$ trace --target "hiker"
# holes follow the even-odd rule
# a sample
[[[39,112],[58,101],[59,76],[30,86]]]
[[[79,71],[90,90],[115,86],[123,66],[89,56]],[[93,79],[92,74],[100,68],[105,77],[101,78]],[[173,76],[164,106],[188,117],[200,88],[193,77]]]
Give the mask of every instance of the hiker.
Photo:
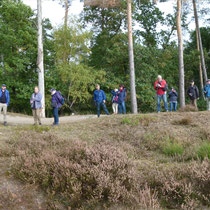
[[[206,86],[204,87],[203,92],[205,96],[205,98],[207,102],[207,111],[210,111],[210,79],[208,79],[207,82]]]
[[[34,119],[34,125],[39,125],[37,124],[41,125],[41,118],[42,106],[41,99],[42,101],[42,96],[40,92],[39,93],[39,89],[37,86],[34,88],[34,92],[31,97],[30,102],[31,106]]]
[[[197,110],[197,101],[199,98],[199,91],[196,85],[195,86],[193,79],[190,83],[190,87],[188,89],[187,93],[191,101],[191,105],[195,107]]]
[[[4,84],[3,84],[1,89],[0,90],[0,115],[2,111],[3,108],[4,122],[4,126],[8,125],[7,124],[7,108],[9,105],[10,98],[9,93],[10,92],[6,89],[6,85]]]
[[[175,112],[177,109],[177,103],[178,95],[175,89],[175,88],[172,87],[170,92],[168,93],[169,97],[170,111],[171,113],[174,109]]]
[[[161,100],[163,100],[166,113],[167,111],[168,113],[168,108],[167,97],[166,93],[168,89],[168,86],[165,80],[163,80],[161,75],[158,75],[157,80],[155,83],[154,88],[157,92],[157,112],[160,113],[161,111]]]
[[[100,85],[98,83],[96,86],[96,90],[94,92],[94,103],[97,107],[97,116],[100,117],[100,110],[101,106],[102,106],[106,114],[109,115],[109,113],[107,109],[105,104],[106,102],[106,96],[103,90],[100,89]]]
[[[53,109],[53,111],[54,121],[53,126],[58,126],[59,124],[59,112],[58,114],[59,109],[64,103],[64,99],[59,91],[57,91],[53,88],[52,90],[51,88],[51,97],[52,95],[51,105]]]
[[[115,89],[111,91],[112,96],[113,94],[112,101],[112,106],[113,112],[114,114],[118,114],[118,97],[117,92],[118,94],[118,89]]]
[[[118,97],[118,109],[120,114],[122,114],[123,111],[123,114],[126,114],[125,100],[127,95],[126,88],[125,89],[124,84],[123,86],[121,83],[120,88],[118,91],[118,95],[117,93]]]

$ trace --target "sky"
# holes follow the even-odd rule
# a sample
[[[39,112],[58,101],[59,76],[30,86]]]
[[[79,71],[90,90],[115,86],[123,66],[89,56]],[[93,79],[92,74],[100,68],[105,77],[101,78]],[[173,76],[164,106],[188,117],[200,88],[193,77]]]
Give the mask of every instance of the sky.
[[[55,26],[59,25],[63,22],[64,14],[64,8],[59,4],[59,0],[42,0],[43,6],[43,17],[45,18],[49,18],[51,21],[53,26]],[[75,15],[79,15],[83,8],[83,3],[78,0],[73,0],[71,5],[69,14]],[[166,13],[173,13],[173,4],[170,0],[169,2],[162,3],[158,5],[160,9]],[[37,6],[37,0],[23,0],[24,3],[28,5],[34,10],[36,10]]]

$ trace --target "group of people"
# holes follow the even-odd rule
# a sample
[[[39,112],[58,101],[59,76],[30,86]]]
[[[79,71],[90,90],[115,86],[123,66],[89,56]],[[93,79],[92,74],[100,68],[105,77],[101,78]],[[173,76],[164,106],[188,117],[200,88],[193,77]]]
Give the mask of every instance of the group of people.
[[[165,80],[163,80],[161,75],[160,74],[157,78],[157,80],[155,83],[154,88],[157,92],[157,112],[160,113],[161,111],[161,100],[163,100],[166,113],[167,111],[168,113],[168,106],[167,97],[168,85]],[[190,85],[187,91],[187,95],[188,95],[192,106],[194,106],[197,110],[197,101],[199,98],[199,90],[194,81],[192,80],[190,83]],[[178,99],[178,95],[175,89],[175,88],[172,87],[168,94],[169,97],[170,111],[176,111],[177,109]],[[206,85],[203,90],[203,93],[207,102],[207,110],[210,111],[210,80],[206,80]]]
[[[120,114],[126,114],[126,109],[125,102],[127,94],[126,89],[124,86],[125,85],[120,85],[119,90],[117,88],[111,91],[112,97],[112,106],[113,112],[114,114],[118,114],[118,110]],[[96,89],[94,92],[94,97],[93,95],[94,101],[94,103],[97,108],[97,116],[100,117],[100,110],[102,106],[104,110],[107,115],[109,115],[109,112],[106,106],[106,96],[103,90],[100,89],[100,85],[98,84],[96,85]]]
[[[168,94],[169,99],[170,109],[168,108],[167,93],[168,89],[168,85],[166,81],[162,79],[162,75],[159,75],[155,83],[154,88],[157,93],[157,112],[160,113],[161,111],[161,100],[163,100],[165,109],[166,112],[171,111],[176,111],[178,102],[178,94],[176,90],[172,87]],[[126,114],[126,108],[125,103],[127,95],[126,89],[124,85],[120,85],[118,90],[117,87],[111,91],[112,97],[112,104],[113,114]],[[42,102],[42,96],[40,92],[38,87],[36,86],[30,100],[34,121],[34,125],[41,125]],[[54,120],[53,125],[55,126],[59,124],[59,116],[58,112],[60,107],[64,104],[64,99],[60,92],[55,90],[56,89],[51,89],[51,105],[53,109],[53,114]],[[100,89],[100,85],[98,83],[94,92],[94,103],[97,108],[97,116],[100,117],[101,106],[107,115],[109,115],[109,112],[106,106],[106,96],[103,90]],[[4,125],[7,126],[7,107],[9,106],[10,98],[9,92],[6,88],[5,83],[0,90],[0,115],[3,109]],[[188,89],[187,94],[190,98],[191,104],[197,108],[197,101],[199,98],[199,89],[195,84],[193,80],[192,80]],[[207,102],[207,110],[210,111],[210,80],[207,80],[207,83],[203,90],[203,93]]]

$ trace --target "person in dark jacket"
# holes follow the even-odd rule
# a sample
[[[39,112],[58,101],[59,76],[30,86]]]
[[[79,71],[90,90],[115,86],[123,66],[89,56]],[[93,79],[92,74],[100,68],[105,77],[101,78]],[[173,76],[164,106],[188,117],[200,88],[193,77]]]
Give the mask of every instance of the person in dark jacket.
[[[170,112],[174,110],[175,112],[177,109],[177,103],[178,95],[175,89],[172,87],[171,91],[168,93],[169,97],[170,111]]]
[[[208,82],[207,83],[203,90],[203,92],[205,96],[205,98],[207,102],[207,111],[210,111],[210,79],[206,81]]]
[[[9,93],[10,92],[6,89],[6,85],[4,84],[3,84],[1,89],[0,90],[0,115],[3,109],[4,120],[4,124],[6,127],[7,123],[7,108],[9,105],[10,98]]]
[[[125,115],[126,113],[126,109],[125,102],[127,94],[126,89],[124,86],[125,85],[120,85],[120,88],[117,95],[118,95],[118,109],[120,114],[122,114],[122,110]]]
[[[191,101],[191,105],[195,106],[197,109],[197,101],[199,98],[199,91],[196,85],[195,86],[193,79],[190,83],[190,87],[188,89],[187,93]]]
[[[34,88],[34,92],[31,97],[30,102],[31,106],[34,119],[34,125],[37,125],[39,123],[40,126],[41,124],[41,118],[42,106],[41,99],[42,101],[42,96],[40,92],[39,93],[39,88],[37,86]]]
[[[51,88],[51,94],[52,98],[51,101],[51,105],[53,109],[54,122],[53,125],[55,126],[59,125],[59,115],[58,111],[59,109],[62,105],[62,101],[63,99],[59,91],[57,91],[53,88],[52,90]]]
[[[94,97],[93,95],[94,101],[94,103],[97,107],[97,116],[100,117],[100,110],[101,106],[102,106],[106,114],[109,115],[109,113],[107,109],[105,104],[106,102],[106,96],[103,90],[100,89],[100,85],[98,83],[96,86],[96,90],[94,92]]]
[[[113,94],[112,101],[112,106],[113,112],[114,114],[118,114],[118,97],[117,92],[118,94],[118,89],[115,89],[111,91],[112,96]]]

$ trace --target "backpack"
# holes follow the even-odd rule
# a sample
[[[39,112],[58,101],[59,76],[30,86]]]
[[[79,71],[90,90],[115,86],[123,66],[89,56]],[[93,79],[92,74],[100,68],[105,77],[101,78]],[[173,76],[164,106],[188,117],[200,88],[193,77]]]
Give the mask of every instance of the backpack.
[[[60,92],[59,93],[59,100],[62,105],[64,105],[65,101],[63,96],[62,96]]]
[[[113,98],[112,102],[115,103],[113,102],[118,102],[118,96],[113,96]]]

